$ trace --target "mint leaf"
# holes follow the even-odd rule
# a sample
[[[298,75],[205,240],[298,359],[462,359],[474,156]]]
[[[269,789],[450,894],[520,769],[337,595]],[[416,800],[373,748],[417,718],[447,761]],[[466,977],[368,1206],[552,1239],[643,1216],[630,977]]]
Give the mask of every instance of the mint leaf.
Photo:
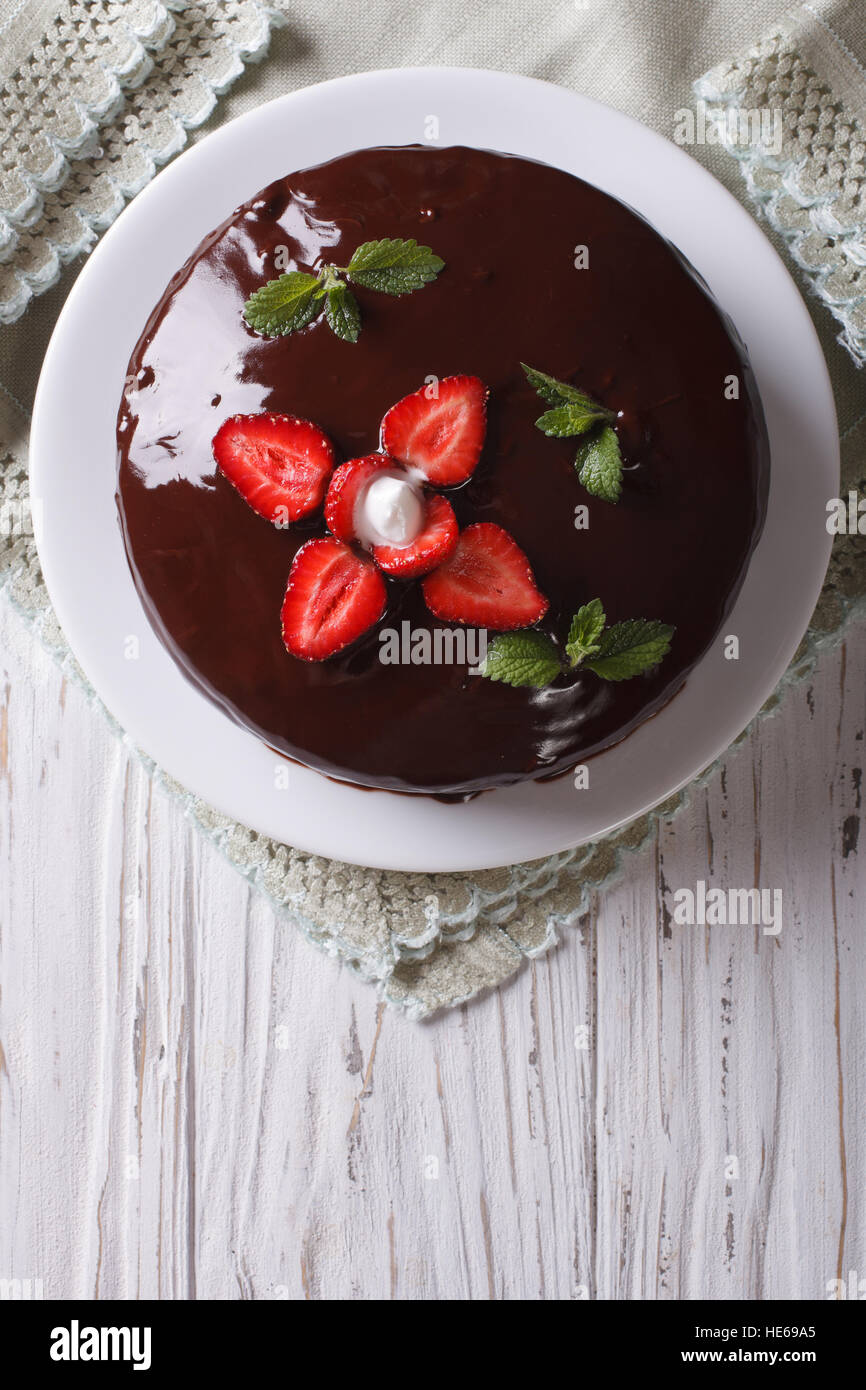
[[[575,461],[581,483],[590,494],[615,504],[621,495],[622,485],[622,461],[617,434],[608,424],[581,442]]]
[[[562,667],[561,660],[556,646],[552,639],[544,633],[533,628],[498,635],[489,646],[482,671],[483,676],[517,687],[532,686],[540,688],[546,686],[560,674]]]
[[[429,247],[419,246],[414,239],[386,239],[364,243],[355,250],[345,272],[352,281],[367,288],[394,295],[410,293],[434,280],[445,264]]]
[[[529,383],[548,404],[555,407],[566,405],[573,405],[595,415],[601,419],[613,420],[614,413],[599,405],[578,388],[531,367],[521,361],[521,365]]]
[[[566,651],[572,666],[578,666],[586,657],[594,655],[600,651],[600,639],[606,623],[606,616],[600,599],[594,599],[589,603],[581,607],[573,618],[566,644]]]
[[[285,273],[258,289],[247,299],[243,310],[244,318],[251,328],[267,336],[287,335],[305,326],[321,309],[321,291],[318,278],[306,272],[292,271]]]
[[[326,314],[328,323],[334,333],[340,338],[354,344],[359,336],[361,322],[360,310],[356,298],[345,284],[337,280],[327,289]]]
[[[608,413],[590,404],[588,408],[570,401],[545,412],[535,423],[537,428],[547,435],[554,437],[568,437],[583,434],[601,420],[608,418]]]
[[[658,664],[667,653],[675,630],[672,626],[661,622],[642,619],[634,619],[616,624],[604,632],[600,639],[598,652],[584,663],[585,667],[604,679],[618,681],[640,674]]]

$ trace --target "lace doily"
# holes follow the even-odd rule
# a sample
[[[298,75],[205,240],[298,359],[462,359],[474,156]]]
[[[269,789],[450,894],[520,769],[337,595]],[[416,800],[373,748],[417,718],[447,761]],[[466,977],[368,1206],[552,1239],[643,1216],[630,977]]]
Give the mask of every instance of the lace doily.
[[[3,87],[0,106],[0,322],[12,322],[23,313],[32,297],[56,283],[63,265],[90,248],[125,205],[187,141],[187,131],[202,124],[212,112],[217,98],[242,73],[245,63],[263,58],[273,24],[284,22],[280,12],[251,0],[227,0],[220,4],[160,3],[156,0],[89,0],[86,4],[67,2],[60,7],[45,37]]]
[[[695,84],[696,95],[705,102],[721,143],[740,163],[749,194],[758,211],[780,235],[812,291],[821,298],[843,327],[839,339],[860,367],[866,363],[866,130],[840,97],[809,66],[799,47],[802,23],[813,22],[823,25],[830,40],[845,44],[813,6],[806,5],[803,20],[777,29],[744,57],[711,70]],[[768,113],[773,121],[751,120],[750,113]]]
[[[21,314],[30,296],[53,283],[62,262],[91,244],[124,203],[182,143],[247,59],[262,56],[273,13],[263,5],[244,3],[170,5],[138,0],[95,0],[89,4],[60,3],[50,36],[0,95],[0,118],[7,117],[0,176],[0,226],[3,238],[0,295],[7,320]],[[526,959],[540,954],[588,910],[592,894],[614,883],[627,856],[641,849],[659,819],[675,817],[715,769],[661,807],[594,845],[529,864],[472,875],[410,875],[372,871],[326,861],[269,840],[221,816],[149,765],[149,769],[231,862],[318,946],[343,960],[413,1018],[463,1001],[512,974]],[[792,251],[843,323],[843,337],[858,360],[863,359],[863,308],[857,256],[864,239],[861,136],[856,122],[780,32],[741,61],[707,76],[698,87],[718,118],[737,102],[783,104],[789,134],[781,166],[759,149],[734,149],[763,208],[790,240]],[[32,535],[26,469],[28,420],[21,404],[0,394],[0,586],[68,673],[99,703],[65,644],[43,585]],[[762,716],[778,707],[782,688],[807,673],[822,646],[837,641],[847,618],[866,608],[866,561],[856,535],[837,538],[824,591],[797,658]],[[843,497],[850,488],[865,490],[866,417],[843,436]],[[82,53],[92,57],[85,88]]]

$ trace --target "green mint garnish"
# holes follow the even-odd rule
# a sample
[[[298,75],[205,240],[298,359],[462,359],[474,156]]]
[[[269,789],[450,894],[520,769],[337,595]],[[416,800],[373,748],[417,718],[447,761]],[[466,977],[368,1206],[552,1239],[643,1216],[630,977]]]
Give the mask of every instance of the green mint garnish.
[[[364,243],[354,252],[344,272],[353,282],[368,288],[393,295],[410,293],[433,281],[446,264],[426,246],[419,246],[414,239],[383,239]]]
[[[601,421],[608,418],[608,412],[601,413],[599,409],[591,406],[587,407],[573,403],[567,403],[546,411],[536,422],[536,427],[548,436],[559,437],[568,437],[583,434]]]
[[[581,483],[590,494],[613,503],[617,502],[621,494],[622,462],[617,435],[611,426],[616,414],[596,403],[578,388],[522,363],[528,382],[551,408],[540,416],[535,425],[546,435],[556,437],[582,436],[575,462]]]
[[[545,687],[563,672],[585,669],[606,680],[619,681],[641,674],[657,665],[669,651],[675,628],[659,621],[640,619],[627,620],[607,628],[605,613],[600,599],[593,599],[574,614],[565,646],[567,662],[563,661],[554,639],[537,629],[528,628],[498,635],[489,646],[481,675],[514,686]]]
[[[561,673],[562,663],[558,650],[552,639],[544,633],[535,629],[524,629],[519,631],[503,633],[496,637],[489,646],[482,670],[484,676],[516,687],[527,686],[542,687],[547,685]]]
[[[622,489],[622,460],[616,433],[609,425],[605,425],[599,430],[594,431],[580,442],[575,462],[578,472],[579,480],[589,493],[611,503],[618,502]]]
[[[328,323],[334,333],[340,338],[352,343],[356,342],[359,335],[361,323],[360,310],[356,299],[349,288],[341,282],[337,281],[326,292],[326,314]]]
[[[550,405],[554,407],[571,404],[584,409],[600,418],[613,419],[615,414],[600,406],[578,388],[520,362],[529,382],[540,396]]]
[[[356,249],[346,267],[325,265],[315,274],[298,271],[285,272],[253,293],[244,304],[244,318],[252,329],[268,337],[287,335],[307,325],[324,310],[327,321],[336,335],[347,342],[356,343],[361,327],[360,310],[356,299],[341,277],[367,288],[394,295],[408,294],[433,281],[445,265],[427,246],[419,246],[414,239],[384,239],[365,243]]]
[[[259,289],[245,302],[244,316],[249,325],[266,336],[286,335],[303,327],[322,309],[321,300],[324,290],[317,276],[299,271],[291,271],[283,274]]]
[[[604,632],[600,640],[598,653],[585,660],[584,666],[606,680],[620,681],[642,673],[659,663],[669,650],[675,628],[662,622],[634,619],[616,624]]]
[[[573,618],[566,644],[566,652],[572,666],[576,666],[587,657],[597,654],[600,649],[599,640],[606,624],[606,616],[600,600],[596,599],[581,607]]]

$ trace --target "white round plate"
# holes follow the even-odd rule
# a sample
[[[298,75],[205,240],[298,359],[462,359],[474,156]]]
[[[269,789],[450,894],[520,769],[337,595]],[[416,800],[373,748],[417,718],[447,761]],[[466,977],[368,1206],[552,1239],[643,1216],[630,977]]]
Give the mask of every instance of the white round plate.
[[[479,869],[540,857],[598,837],[661,801],[713,761],[743,729],[773,689],[798,645],[820,590],[829,555],[825,504],[839,489],[837,425],[827,370],[808,313],[787,271],[747,211],[682,150],[619,112],[547,83],[508,74],[457,68],[378,71],[339,79],[282,97],[230,123],[184,153],[135,198],[95,249],[68,298],[49,347],[39,385],[32,435],[31,479],[39,552],[51,597],[73,651],[108,708],[139,746],[184,786],[246,825],[309,852],[374,867],[427,871]],[[171,277],[205,236],[240,204],[278,177],[363,147],[424,142],[430,114],[439,117],[439,145],[464,144],[538,159],[586,179],[637,209],[695,265],[747,344],[765,408],[771,444],[771,484],[766,525],[726,631],[739,635],[740,660],[724,660],[721,636],[668,706],[618,746],[591,760],[590,789],[576,791],[570,778],[497,790],[463,805],[355,789],[290,763],[287,789],[275,777],[275,755],[189,685],[147,622],[128,569],[116,513],[116,414],[131,349]],[[129,660],[131,636],[139,638],[138,660]],[[713,526],[711,514],[695,524]]]

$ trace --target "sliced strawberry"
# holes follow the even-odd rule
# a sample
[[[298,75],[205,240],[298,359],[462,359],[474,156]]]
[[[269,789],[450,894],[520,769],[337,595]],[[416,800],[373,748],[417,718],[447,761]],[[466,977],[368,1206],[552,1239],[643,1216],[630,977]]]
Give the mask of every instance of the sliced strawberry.
[[[382,453],[376,453],[347,461],[335,470],[329,484],[325,504],[325,517],[328,528],[338,539],[349,542],[356,539],[355,513],[360,494],[378,471],[398,468],[393,459]]]
[[[495,524],[482,522],[468,526],[460,535],[457,546],[449,559],[423,581],[422,588],[428,608],[440,619],[503,631],[526,627],[538,621],[548,609],[550,603],[538,589],[527,557],[507,531]]]
[[[458,526],[454,511],[450,503],[443,497],[433,494],[426,499],[426,511],[424,528],[411,544],[401,548],[382,544],[373,548],[373,555],[380,568],[390,575],[403,578],[409,578],[427,574],[445,561],[453,553],[458,541]]]
[[[296,417],[268,412],[254,415],[235,415],[225,420],[213,440],[214,457],[221,471],[256,512],[276,524],[285,525],[309,514],[321,504],[329,477],[336,463],[333,445],[316,425]]]
[[[421,472],[432,486],[449,486],[464,482],[472,473],[478,463],[485,437],[487,389],[478,377],[461,375],[445,378],[438,383],[438,395],[427,397],[433,388],[427,385],[395,404],[384,417],[381,428],[382,447],[395,459]]]
[[[382,616],[386,602],[386,584],[373,561],[358,555],[342,542],[330,538],[310,539],[297,550],[290,572],[282,610],[283,640],[290,654],[308,661],[320,661],[332,656],[360,637]]]

